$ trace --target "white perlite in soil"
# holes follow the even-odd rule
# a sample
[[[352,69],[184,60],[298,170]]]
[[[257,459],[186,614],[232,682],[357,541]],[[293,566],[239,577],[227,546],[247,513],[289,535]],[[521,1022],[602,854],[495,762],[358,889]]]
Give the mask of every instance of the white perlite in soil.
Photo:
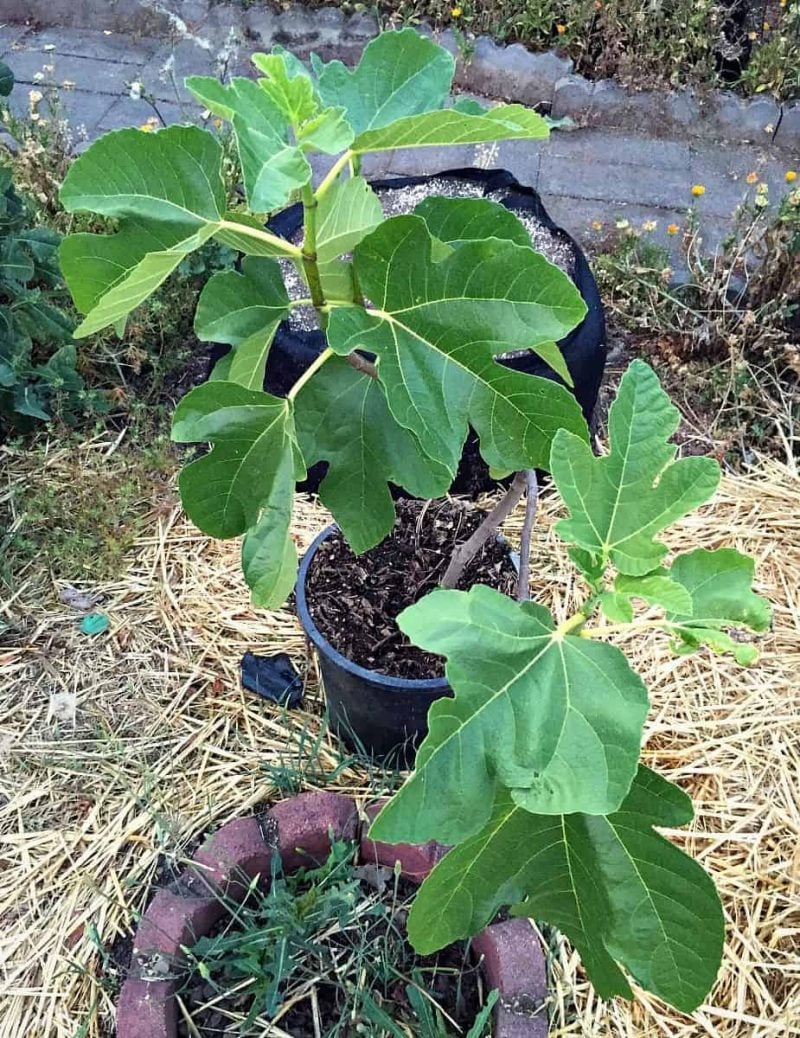
[[[424,198],[433,196],[477,198],[484,197],[482,184],[453,178],[438,177],[424,183],[400,188],[375,190],[386,217],[410,214]],[[515,211],[517,217],[529,233],[534,248],[571,277],[574,273],[575,255],[572,246],[535,218],[531,213]],[[308,289],[293,263],[282,259],[280,263],[289,296],[292,300],[308,297]],[[311,306],[293,308],[289,320],[290,327],[296,331],[308,331],[319,327],[316,312]],[[491,200],[500,202],[508,192],[499,191],[486,196]],[[295,245],[302,241],[302,229],[291,239]],[[518,356],[528,351],[518,351],[502,356],[507,357]]]

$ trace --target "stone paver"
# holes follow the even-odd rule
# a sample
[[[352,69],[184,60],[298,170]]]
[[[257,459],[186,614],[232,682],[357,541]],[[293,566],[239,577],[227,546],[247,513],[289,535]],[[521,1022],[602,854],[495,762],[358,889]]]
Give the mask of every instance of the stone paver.
[[[470,69],[465,73],[453,33],[443,34],[442,41],[459,58],[460,81],[500,96],[533,103],[549,96],[554,115],[570,114],[586,124],[571,132],[555,131],[547,143],[508,141],[495,146],[420,149],[366,157],[363,170],[369,176],[412,175],[471,165],[509,169],[518,179],[538,189],[554,219],[589,246],[620,218],[635,226],[655,220],[655,236],[679,260],[680,235],[667,236],[667,225],[685,226],[687,207],[697,205],[706,246],[714,247],[726,233],[732,213],[747,191],[746,175],[752,172],[769,185],[771,198],[778,199],[785,189],[784,174],[793,159],[771,140],[776,127],[778,144],[797,130],[800,108],[788,106],[782,119],[774,102],[746,103],[734,95],[720,94],[710,104],[686,91],[672,95],[630,94],[608,81],[592,84],[571,74],[571,63],[547,54],[532,55],[519,46],[504,47],[479,39]],[[111,129],[141,125],[154,114],[149,106],[130,97],[130,81],[138,80],[154,96],[166,124],[197,119],[201,112],[182,83],[187,74],[215,74],[219,52],[226,47],[228,72],[248,75],[250,51],[284,41],[303,54],[313,49],[351,61],[377,28],[372,15],[345,15],[338,9],[311,10],[294,6],[282,11],[197,0],[182,5],[183,26],[171,22],[174,41],[166,39],[163,15],[157,37],[142,34],[134,0],[125,0],[136,35],[85,28],[32,29],[20,24],[0,25],[0,53],[13,69],[21,85],[12,97],[12,109],[21,114],[27,107],[27,95],[43,66],[51,65],[55,82],[71,81],[76,86],[63,94],[63,109],[72,124],[85,126],[89,139]],[[753,143],[709,143],[684,135],[679,139],[665,139],[655,124],[659,111],[673,117],[679,108],[684,120],[702,112],[708,126],[723,127],[732,120]],[[700,182],[707,190],[701,199],[692,199],[691,186]],[[593,125],[600,101],[606,116],[603,127]]]

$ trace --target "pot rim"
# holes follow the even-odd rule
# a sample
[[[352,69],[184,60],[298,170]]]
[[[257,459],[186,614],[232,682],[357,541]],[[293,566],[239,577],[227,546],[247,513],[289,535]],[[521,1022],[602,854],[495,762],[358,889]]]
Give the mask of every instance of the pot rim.
[[[449,690],[449,684],[446,678],[409,679],[391,676],[375,670],[370,670],[355,663],[336,650],[318,629],[311,616],[306,597],[306,580],[311,563],[321,544],[339,529],[337,523],[332,523],[323,529],[315,538],[304,554],[299,567],[295,593],[298,617],[305,633],[317,649],[343,670],[361,679],[382,687],[388,691],[424,692]]]

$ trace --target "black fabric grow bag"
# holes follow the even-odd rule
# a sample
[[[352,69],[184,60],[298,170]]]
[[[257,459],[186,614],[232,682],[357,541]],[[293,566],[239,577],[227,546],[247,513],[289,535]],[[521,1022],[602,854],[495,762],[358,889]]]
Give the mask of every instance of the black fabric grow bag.
[[[587,313],[582,323],[558,344],[574,381],[573,391],[588,423],[592,418],[604,369],[606,357],[604,312],[595,280],[585,256],[577,242],[548,216],[537,191],[522,184],[507,170],[451,169],[427,176],[403,177],[371,181],[371,186],[376,189],[388,190],[420,185],[435,179],[458,179],[481,184],[485,195],[502,191],[502,204],[511,211],[531,213],[541,224],[570,245],[574,253],[573,281],[587,306]],[[263,388],[276,395],[285,395],[300,375],[326,346],[322,331],[295,331],[285,321],[280,327],[270,351]],[[476,438],[472,432],[465,446],[461,465],[452,489],[456,493],[476,494],[494,485],[479,452]],[[299,232],[302,221],[302,206],[298,204],[283,211],[269,222],[269,229],[283,238],[291,239]],[[501,360],[503,364],[516,370],[559,381],[558,376],[536,355],[528,353],[522,356]],[[312,467],[300,489],[316,492],[328,465],[323,462]],[[211,354],[213,361],[227,349],[223,347]]]

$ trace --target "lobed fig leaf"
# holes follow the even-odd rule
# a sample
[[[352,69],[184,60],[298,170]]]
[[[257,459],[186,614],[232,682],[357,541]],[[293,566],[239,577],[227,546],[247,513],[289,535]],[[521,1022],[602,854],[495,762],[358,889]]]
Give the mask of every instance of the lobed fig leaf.
[[[676,446],[668,441],[679,425],[679,412],[671,403],[651,368],[642,360],[634,360],[624,375],[609,414],[610,454],[597,459],[587,444],[564,427],[553,439],[550,470],[571,517],[558,523],[556,532],[567,542],[604,561],[611,561],[622,575],[643,576],[658,568],[668,549],[654,536],[712,496],[719,482],[719,466],[713,458],[693,457],[675,460]]]
[[[377,380],[357,371],[341,358],[334,357],[302,388],[295,401],[297,435],[307,466],[324,459],[329,462],[329,469],[320,486],[320,498],[341,528],[354,552],[360,553],[378,544],[392,529],[395,513],[389,482],[400,485],[416,497],[433,498],[446,493],[451,481],[450,473],[441,465],[426,456],[411,433],[397,424],[388,409],[383,390]]]
[[[269,348],[279,324],[289,313],[289,301],[278,264],[270,259],[248,257],[243,261],[242,272],[224,271],[214,274],[206,283],[198,301],[194,325],[196,334],[201,340],[230,344],[234,349],[220,360],[215,367],[214,377],[237,383],[253,390],[262,389]]]
[[[432,256],[433,239],[420,216],[404,216],[387,220],[355,247],[354,264],[360,288],[376,308],[345,307],[333,310],[328,327],[328,343],[339,355],[362,349],[377,356],[379,377],[395,420],[414,434],[425,452],[455,473],[470,423],[478,431],[481,452],[489,465],[502,471],[547,465],[550,445],[558,428],[569,428],[576,440],[587,437],[584,420],[576,401],[567,390],[544,379],[513,371],[495,362],[494,356],[511,350],[548,348],[572,329],[585,315],[585,305],[570,279],[530,249],[494,239],[466,243],[437,263]]]
[[[448,52],[414,30],[408,29],[383,33],[367,45],[357,66],[352,71],[338,60],[325,64],[316,59],[314,65],[318,80],[318,92],[325,106],[344,107],[348,123],[357,135],[382,127],[402,118],[441,108],[448,96],[455,70],[455,61]]]
[[[668,620],[674,625],[671,629],[679,638],[678,651],[691,651],[704,643],[718,652],[731,652],[742,665],[749,665],[758,657],[755,648],[747,642],[738,641],[723,629],[743,626],[757,632],[767,631],[771,622],[771,608],[766,600],[752,591],[754,564],[752,559],[731,548],[712,550],[699,549],[677,556],[670,569],[670,576],[685,589],[691,600],[691,610],[673,608],[668,614]]]
[[[581,814],[550,816],[533,814],[521,808],[505,790],[497,796],[490,820],[482,831],[448,853],[420,887],[408,920],[409,939],[419,954],[426,954],[480,931],[502,906],[512,906],[512,914],[532,917],[558,927],[572,941],[600,998],[633,997],[622,966],[638,983],[686,1013],[698,1007],[714,983],[720,965],[724,932],[723,912],[712,882],[700,865],[652,829],[657,825],[673,827],[688,823],[693,815],[690,799],[676,787],[642,765],[622,805],[606,817]]]
[[[643,684],[617,647],[558,632],[547,609],[529,602],[519,604],[491,589],[477,584],[467,592],[436,590],[400,614],[398,624],[415,645],[447,657],[446,675],[455,697],[437,700],[428,713],[429,732],[418,751],[414,773],[375,820],[374,837],[385,842],[423,842],[430,839],[457,844],[487,824],[499,786],[507,787],[514,802],[533,812],[555,815],[581,810],[597,815],[618,809],[635,777],[648,701]]]

